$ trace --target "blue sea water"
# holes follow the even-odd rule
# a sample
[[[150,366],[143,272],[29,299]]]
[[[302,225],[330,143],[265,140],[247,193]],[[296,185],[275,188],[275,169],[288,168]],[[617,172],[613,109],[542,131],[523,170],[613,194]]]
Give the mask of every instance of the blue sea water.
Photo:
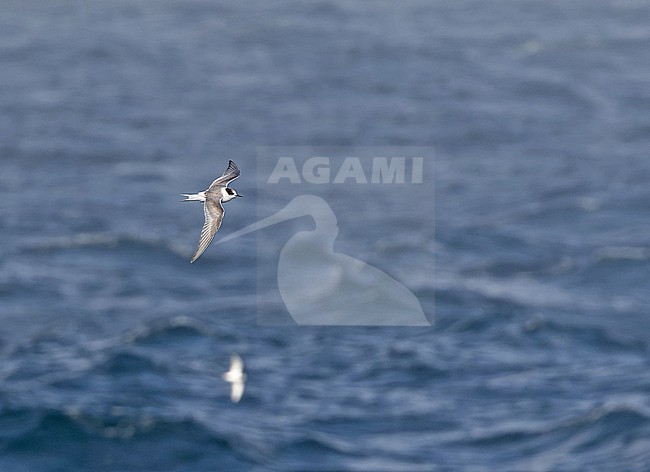
[[[261,2],[4,0],[0,24],[0,470],[13,471],[495,471],[650,471],[650,296],[646,286],[650,276],[650,88],[650,4],[640,0],[361,1]],[[252,237],[209,249],[196,264],[189,264],[203,218],[199,206],[180,205],[178,193],[202,190],[233,158],[243,170],[235,188],[252,196],[229,203],[224,232],[251,224],[256,219],[256,146],[435,146],[435,200],[411,203],[426,224],[386,236],[404,221],[391,212],[341,236],[345,251],[381,268],[410,288],[435,320],[433,328],[259,326],[259,309],[284,316],[283,306],[258,307],[257,298],[278,288],[256,285],[257,254]],[[233,351],[245,358],[249,379],[242,403],[233,405],[221,376]]]

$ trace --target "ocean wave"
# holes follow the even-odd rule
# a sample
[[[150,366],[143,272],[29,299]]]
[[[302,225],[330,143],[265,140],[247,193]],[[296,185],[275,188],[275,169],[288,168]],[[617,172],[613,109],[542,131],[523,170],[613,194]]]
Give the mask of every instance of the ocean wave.
[[[463,276],[459,274],[439,272],[435,280],[436,291],[456,291],[460,290],[478,295],[487,299],[502,300],[523,306],[546,307],[570,307],[576,303],[575,295],[549,284],[544,283],[527,276],[503,277],[505,278],[473,276]]]
[[[141,254],[143,249],[157,253],[163,252],[185,258],[189,257],[189,247],[180,245],[172,241],[161,238],[149,237],[141,235],[132,235],[102,232],[98,233],[79,233],[71,236],[51,237],[32,239],[27,239],[23,247],[24,252],[31,253],[56,252],[77,249],[109,249],[113,251],[118,250],[123,253],[131,249],[136,249]]]
[[[548,423],[539,422],[532,426],[531,422],[521,423],[523,426],[500,427],[489,430],[479,430],[470,433],[469,438],[461,441],[475,448],[488,449],[493,452],[501,450],[506,451],[512,457],[519,457],[513,460],[515,470],[584,470],[588,466],[596,466],[609,470],[614,464],[647,462],[650,458],[647,447],[647,436],[650,429],[650,415],[647,408],[638,403],[614,402],[610,404],[596,406],[572,418]]]
[[[630,246],[606,246],[599,248],[594,252],[593,257],[596,263],[599,263],[609,261],[645,261],[650,259],[650,248],[646,247]]]
[[[530,461],[530,456],[543,456],[569,443],[566,460],[572,455],[596,453],[606,444],[617,444],[624,443],[631,449],[634,443],[644,441],[650,428],[650,413],[647,408],[638,404],[612,403],[594,407],[574,417],[549,423],[539,421],[535,422],[527,421],[518,426],[515,420],[512,425],[503,424],[499,427],[487,429],[476,429],[469,433],[470,437],[460,440],[474,447],[496,449],[501,448],[525,450]]]
[[[486,301],[507,303],[514,308],[518,307],[531,309],[558,310],[574,313],[604,314],[611,313],[636,315],[645,311],[643,300],[622,294],[609,294],[604,291],[572,290],[565,288],[552,279],[548,280],[531,274],[523,273],[500,277],[485,275],[465,275],[451,271],[445,272],[439,271],[434,279],[436,299],[455,298],[466,302],[473,297]],[[583,268],[578,276],[585,277],[591,273]],[[549,268],[550,273],[556,269]]]
[[[590,345],[596,347],[600,350],[627,350],[645,353],[648,349],[648,345],[645,340],[621,336],[601,326],[580,324],[562,323],[550,319],[539,317],[533,317],[527,321],[523,326],[522,334],[542,342],[557,343],[559,339],[558,335],[568,335],[572,342],[579,342],[585,345]]]
[[[130,352],[118,352],[111,354],[107,360],[102,364],[96,367],[95,372],[100,373],[104,373],[114,378],[124,375],[138,374],[143,374],[148,372],[161,375],[165,375],[168,371],[165,365],[157,362],[151,358],[140,353]]]
[[[173,470],[168,468],[170,464],[181,465],[196,470],[220,470],[252,463],[252,459],[244,457],[241,450],[233,446],[234,438],[211,428],[190,417],[162,417],[149,414],[126,414],[118,408],[102,413],[92,413],[71,408],[57,409],[23,408],[4,408],[0,413],[0,422],[4,427],[0,437],[1,463],[8,464],[11,458],[26,458],[37,470],[120,470]],[[101,462],[97,463],[97,448],[102,450]]]
[[[156,321],[144,327],[129,335],[125,339],[126,344],[155,347],[179,342],[194,342],[198,341],[202,338],[210,337],[215,334],[207,325],[196,319],[186,316],[179,316],[169,319]]]

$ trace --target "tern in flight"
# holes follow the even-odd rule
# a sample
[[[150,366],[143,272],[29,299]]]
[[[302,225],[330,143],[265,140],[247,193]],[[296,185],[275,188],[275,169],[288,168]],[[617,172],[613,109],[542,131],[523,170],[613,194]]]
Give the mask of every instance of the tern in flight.
[[[193,194],[180,194],[187,198],[182,202],[191,201],[198,201],[204,203],[204,210],[205,220],[201,233],[197,249],[190,262],[195,262],[207,248],[213,239],[222,222],[224,214],[224,210],[222,204],[231,200],[237,197],[242,197],[234,189],[228,188],[228,184],[239,177],[241,169],[230,159],[228,166],[223,175],[213,181],[207,190]]]
[[[239,402],[243,394],[245,386],[246,375],[244,372],[244,366],[243,361],[239,355],[233,354],[231,358],[231,362],[229,371],[223,374],[223,379],[231,384],[231,400],[234,404]]]

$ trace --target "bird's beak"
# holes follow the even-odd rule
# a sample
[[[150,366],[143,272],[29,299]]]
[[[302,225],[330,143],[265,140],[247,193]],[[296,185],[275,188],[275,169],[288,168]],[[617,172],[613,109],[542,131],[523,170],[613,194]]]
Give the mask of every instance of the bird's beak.
[[[237,197],[243,197],[243,196],[239,194],[237,195],[235,196]]]

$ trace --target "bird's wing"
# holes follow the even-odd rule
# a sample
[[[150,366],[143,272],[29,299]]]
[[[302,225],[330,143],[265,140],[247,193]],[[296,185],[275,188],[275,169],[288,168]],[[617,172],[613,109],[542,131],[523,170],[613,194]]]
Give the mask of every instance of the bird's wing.
[[[238,178],[240,174],[240,170],[236,164],[231,160],[230,160],[227,168],[221,176],[213,181],[208,190],[214,190],[219,187],[227,186],[230,182]]]
[[[240,381],[238,382],[233,382],[231,388],[231,401],[235,403],[239,402],[244,392],[244,388],[245,388],[244,382]]]
[[[243,361],[239,355],[235,354],[234,353],[231,357],[231,365],[230,370],[234,372],[237,372],[241,374],[243,371]]]
[[[199,241],[198,247],[191,260],[192,264],[206,250],[220,226],[223,220],[224,210],[221,204],[221,201],[209,196],[204,203],[204,211],[205,219]]]

